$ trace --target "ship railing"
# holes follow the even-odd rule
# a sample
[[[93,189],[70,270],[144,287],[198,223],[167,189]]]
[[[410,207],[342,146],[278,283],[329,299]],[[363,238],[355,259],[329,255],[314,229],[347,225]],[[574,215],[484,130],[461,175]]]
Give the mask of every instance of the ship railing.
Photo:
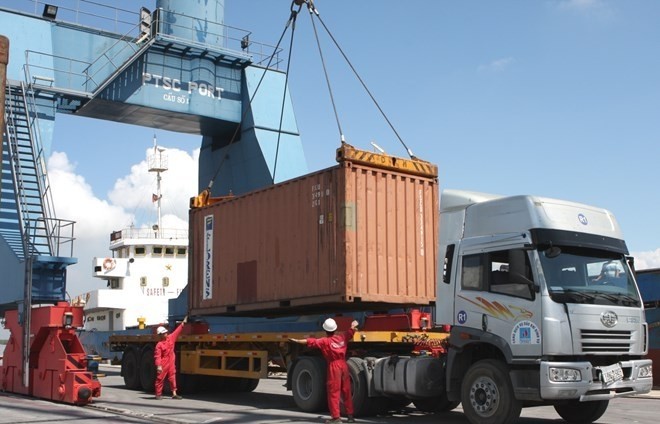
[[[188,240],[188,230],[184,229],[169,229],[165,228],[161,229],[155,228],[128,228],[117,231],[114,231],[110,236],[110,242],[117,242],[121,240],[132,239],[158,239],[181,240]]]

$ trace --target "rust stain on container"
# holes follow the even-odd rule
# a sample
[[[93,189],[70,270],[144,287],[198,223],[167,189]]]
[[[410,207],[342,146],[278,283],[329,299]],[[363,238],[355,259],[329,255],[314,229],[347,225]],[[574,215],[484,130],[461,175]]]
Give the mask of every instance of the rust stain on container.
[[[347,162],[339,165],[264,189],[190,211],[191,261],[189,268],[189,300],[191,313],[203,315],[224,314],[263,316],[310,312],[318,313],[342,310],[365,310],[407,305],[429,305],[434,303],[437,271],[438,225],[438,192],[437,179]]]

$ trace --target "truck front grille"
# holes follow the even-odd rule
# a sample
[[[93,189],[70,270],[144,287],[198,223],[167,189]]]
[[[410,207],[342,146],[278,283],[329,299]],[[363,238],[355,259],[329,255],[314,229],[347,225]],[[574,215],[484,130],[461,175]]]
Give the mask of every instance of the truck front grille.
[[[582,352],[596,354],[629,353],[631,346],[631,331],[588,330],[582,329],[581,335]]]

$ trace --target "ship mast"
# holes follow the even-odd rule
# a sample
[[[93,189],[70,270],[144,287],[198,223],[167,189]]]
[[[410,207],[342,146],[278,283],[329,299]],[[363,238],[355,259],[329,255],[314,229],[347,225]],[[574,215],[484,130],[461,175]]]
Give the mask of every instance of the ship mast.
[[[152,195],[152,201],[157,203],[157,224],[153,226],[155,237],[160,238],[162,233],[161,210],[161,201],[162,197],[161,186],[161,179],[162,181],[161,173],[168,170],[168,164],[167,155],[164,148],[158,147],[156,136],[154,133],[153,142],[153,153],[148,158],[148,172],[156,172],[157,178],[157,184],[156,193]]]

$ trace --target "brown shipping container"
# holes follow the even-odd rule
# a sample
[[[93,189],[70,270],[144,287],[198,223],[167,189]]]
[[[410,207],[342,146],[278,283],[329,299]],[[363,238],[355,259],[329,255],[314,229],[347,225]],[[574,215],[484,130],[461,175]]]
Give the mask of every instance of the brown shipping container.
[[[412,175],[403,172],[345,161],[336,166],[244,195],[190,211],[191,256],[189,270],[189,312],[198,315],[232,315],[261,316],[357,310],[381,310],[392,307],[434,304],[437,269],[438,229],[438,178]]]

